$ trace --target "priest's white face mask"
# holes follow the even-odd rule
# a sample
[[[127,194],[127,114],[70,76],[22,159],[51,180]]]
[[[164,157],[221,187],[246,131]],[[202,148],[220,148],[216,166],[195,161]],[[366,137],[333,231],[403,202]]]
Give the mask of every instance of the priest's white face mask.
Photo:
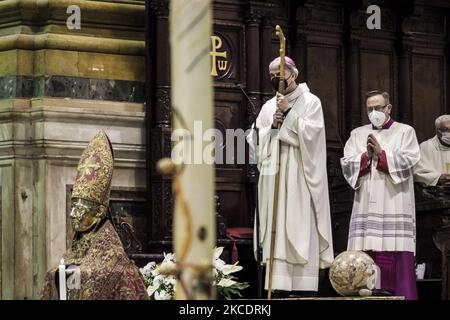
[[[436,134],[440,141],[447,145],[450,145],[450,121],[444,121],[446,120],[442,121],[436,129]]]
[[[441,126],[441,127],[437,129],[437,135],[440,141],[447,145],[450,145],[450,128],[445,127],[447,126]],[[448,126],[450,127],[450,125]]]
[[[443,142],[447,145],[450,145],[450,132],[442,132],[441,138],[440,138],[442,142]]]
[[[384,112],[374,110],[368,114],[369,119],[374,126],[378,128],[382,127],[386,120],[386,116]]]
[[[391,108],[391,104],[385,104],[384,99],[382,95],[373,96],[368,98],[366,103],[367,105],[368,117],[374,127],[381,128],[383,125],[389,118]]]

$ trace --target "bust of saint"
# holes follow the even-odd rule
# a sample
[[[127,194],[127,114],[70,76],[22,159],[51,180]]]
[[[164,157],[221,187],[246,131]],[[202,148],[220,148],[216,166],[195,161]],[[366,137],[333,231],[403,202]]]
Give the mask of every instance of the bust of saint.
[[[101,130],[84,150],[77,168],[77,175],[72,194],[72,205],[70,215],[72,226],[75,232],[71,245],[63,256],[64,264],[67,270],[72,270],[67,277],[66,294],[69,300],[148,299],[145,285],[138,269],[125,253],[120,239],[109,218],[108,211],[110,193],[114,162],[113,150],[110,141],[105,133]],[[49,270],[46,275],[42,295],[42,299],[60,299],[58,267]]]

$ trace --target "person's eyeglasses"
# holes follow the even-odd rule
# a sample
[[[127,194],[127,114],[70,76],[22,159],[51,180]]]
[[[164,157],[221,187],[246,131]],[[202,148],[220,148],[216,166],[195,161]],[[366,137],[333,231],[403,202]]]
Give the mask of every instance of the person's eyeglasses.
[[[374,111],[373,110],[377,111],[381,111],[388,106],[388,104],[383,106],[368,107],[367,110],[370,112]]]

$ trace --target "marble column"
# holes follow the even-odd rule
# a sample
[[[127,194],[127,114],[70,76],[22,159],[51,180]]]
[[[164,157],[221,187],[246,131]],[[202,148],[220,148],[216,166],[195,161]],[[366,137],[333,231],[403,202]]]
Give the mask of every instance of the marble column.
[[[145,1],[74,1],[81,11],[80,29],[69,29],[66,22],[70,15],[66,13],[68,2],[58,0],[0,1],[0,111],[0,241],[1,299],[31,299],[39,297],[45,273],[49,268],[57,266],[70,238],[70,224],[67,218],[70,205],[70,189],[74,181],[77,163],[84,148],[99,130],[104,129],[111,139],[116,159],[112,185],[113,193],[119,190],[133,193],[146,188],[144,91],[145,85]]]

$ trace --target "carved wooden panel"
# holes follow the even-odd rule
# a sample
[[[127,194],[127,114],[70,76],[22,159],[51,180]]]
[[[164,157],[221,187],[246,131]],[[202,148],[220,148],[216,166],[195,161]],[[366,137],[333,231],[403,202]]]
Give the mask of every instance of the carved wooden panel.
[[[217,89],[215,97],[215,128],[221,132],[224,141],[217,141],[216,145],[218,149],[216,153],[222,153],[223,159],[222,163],[217,165],[217,168],[225,168],[236,167],[236,165],[240,164],[242,169],[245,162],[245,157],[243,161],[238,162],[238,146],[246,146],[244,135],[242,134],[246,126],[246,115],[247,109],[242,94],[233,92],[223,92]],[[233,130],[240,130],[240,132],[236,132]],[[237,137],[243,138],[239,141]]]
[[[110,212],[112,220],[123,244],[124,248],[127,253],[138,253],[145,252],[148,248],[149,237],[148,230],[148,226],[150,222],[146,214],[146,200],[144,191],[128,190],[121,190],[113,189],[111,194],[110,205]]]
[[[246,186],[245,184],[229,183],[217,183],[216,192],[220,199],[222,212],[226,212],[225,219],[227,228],[234,227],[250,226],[250,217],[247,206]]]
[[[435,119],[444,112],[445,108],[444,101],[445,93],[444,89],[445,79],[444,64],[443,57],[435,56],[424,56],[414,55],[412,59],[412,98],[413,122],[417,137],[420,142],[430,138],[435,135],[434,124]]]
[[[447,19],[445,10],[424,6],[420,6],[418,3],[415,9],[416,9],[416,15],[411,18],[405,20],[403,27],[405,31],[412,33],[419,33],[423,36],[428,37],[435,37],[440,38],[446,35],[447,32],[446,27],[446,21]]]
[[[170,239],[172,234],[172,211],[173,207],[172,190],[172,184],[170,180],[166,179],[155,179],[152,183],[152,210],[155,214],[151,214],[151,238],[157,240]]]
[[[390,93],[394,111],[396,107],[394,103],[395,96],[394,85],[393,62],[393,57],[389,53],[370,51],[362,51],[360,56],[361,62],[361,73],[360,77],[361,85],[361,124],[365,124],[369,123],[367,115],[367,109],[365,104],[366,98],[366,93],[370,91],[377,90],[386,91]]]
[[[416,215],[417,226],[416,237],[416,249],[417,263],[427,262],[426,278],[439,278],[442,276],[441,271],[441,254],[439,250],[433,242],[432,236],[435,231],[436,227],[440,225],[440,217],[441,213],[440,210],[419,210]]]
[[[327,2],[318,2],[316,6],[315,4],[312,11],[311,9],[311,21],[318,22],[324,24],[324,23],[328,24],[341,25],[344,23],[344,17],[343,6],[339,3]]]
[[[307,48],[307,69],[308,79],[307,83],[310,88],[311,92],[319,97],[322,103],[324,118],[326,126],[326,132],[327,140],[339,141],[339,122],[341,118],[340,113],[342,110],[342,68],[341,70],[342,60],[341,51],[339,47],[311,45]],[[323,85],[326,81],[328,85]]]
[[[238,83],[244,83],[245,79],[245,60],[240,57],[245,57],[244,40],[244,29],[242,25],[238,24],[220,24],[216,23],[213,27],[213,34],[211,40],[211,51],[212,75],[215,81],[215,86],[220,87],[227,87],[236,85]]]
[[[248,195],[249,190],[246,187],[246,155],[245,151],[246,147],[246,142],[243,134],[234,135],[236,129],[241,133],[245,131],[246,123],[247,104],[244,97],[240,92],[235,90],[233,92],[217,89],[215,96],[215,121],[216,129],[220,130],[224,138],[221,146],[215,145],[220,148],[223,164],[216,164],[216,192],[220,200],[221,208],[227,227],[245,226],[249,226],[250,217],[253,214],[247,209]],[[242,160],[237,156],[243,155]],[[238,148],[242,149],[238,153]]]

